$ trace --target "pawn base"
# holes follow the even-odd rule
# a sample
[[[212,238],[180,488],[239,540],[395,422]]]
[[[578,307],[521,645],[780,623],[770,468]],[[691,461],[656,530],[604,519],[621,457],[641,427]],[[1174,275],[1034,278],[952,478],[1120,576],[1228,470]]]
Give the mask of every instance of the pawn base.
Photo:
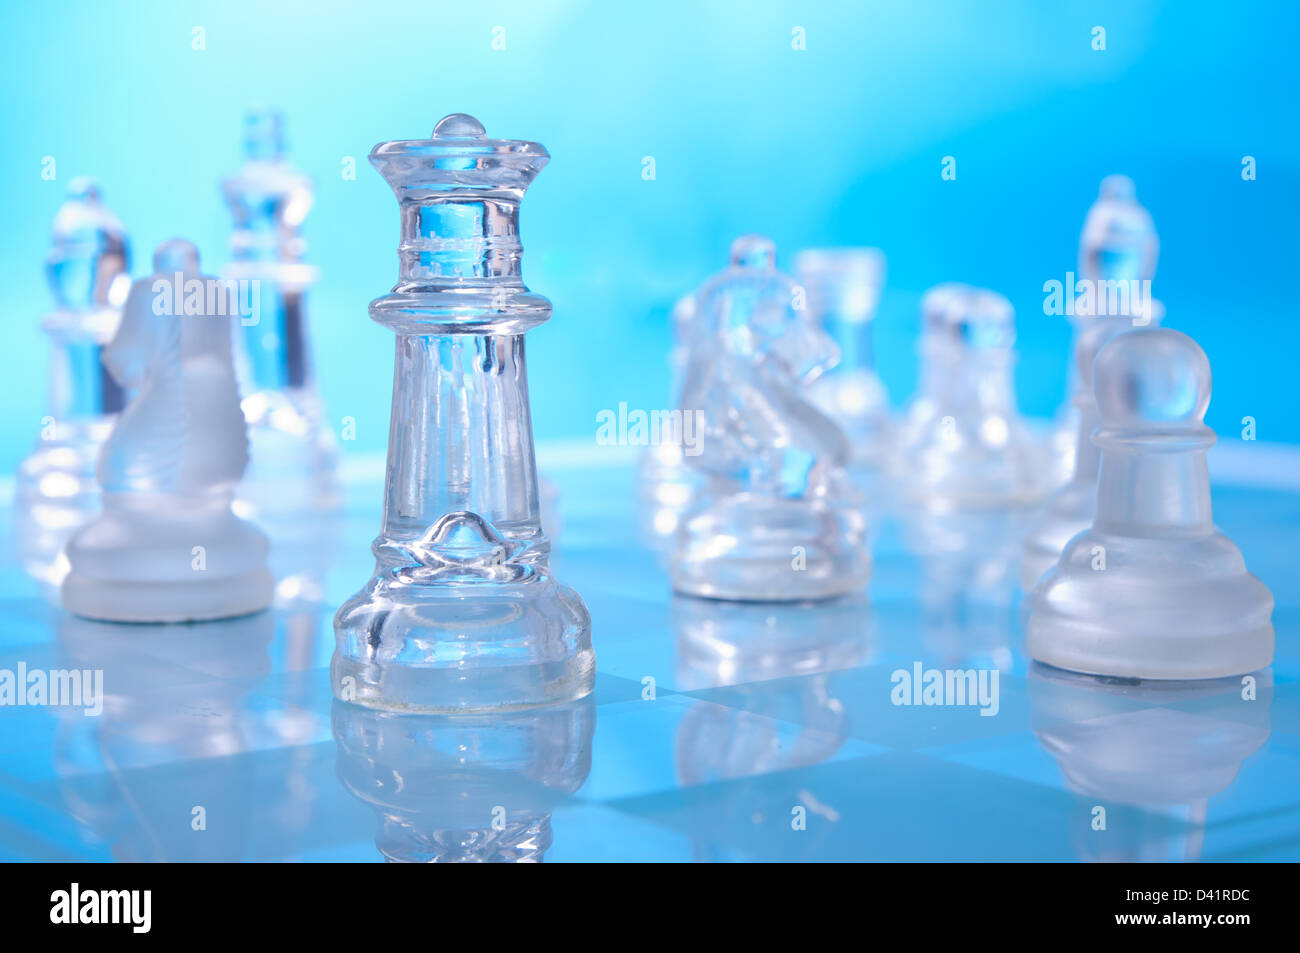
[[[1271,665],[1274,649],[1273,598],[1267,587],[1245,569],[1239,550],[1221,534],[1195,539],[1139,539],[1114,537],[1092,530],[1076,536],[1065,549],[1058,565],[1044,576],[1031,595],[1032,608],[1028,623],[1027,646],[1030,657],[1057,668],[1093,675],[1146,679],[1203,679],[1247,674]]]

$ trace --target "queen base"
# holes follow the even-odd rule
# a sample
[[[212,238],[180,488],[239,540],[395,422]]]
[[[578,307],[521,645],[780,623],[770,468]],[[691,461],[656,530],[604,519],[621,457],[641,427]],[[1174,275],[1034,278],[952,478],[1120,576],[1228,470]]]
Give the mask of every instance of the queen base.
[[[1118,538],[1091,530],[1072,539],[1056,568],[1043,577],[1033,592],[1026,647],[1031,657],[1054,667],[1087,674],[1140,679],[1203,679],[1246,674],[1268,666],[1273,660],[1272,594],[1246,569],[1239,550],[1221,534],[1188,540]]]
[[[766,602],[833,598],[863,589],[870,578],[870,561],[864,545],[860,514],[831,507],[825,503],[796,499],[774,500],[770,497],[742,494],[724,499],[687,519],[679,532],[679,548],[673,571],[673,587],[679,593],[713,599]]]
[[[75,534],[66,547],[70,570],[62,585],[63,608],[82,617],[116,622],[163,623],[202,621],[246,615],[266,608],[271,602],[274,580],[266,565],[268,543],[256,528],[230,514],[228,501],[184,501],[150,500],[151,505],[116,506],[113,497],[107,497],[105,512]]]
[[[595,664],[588,610],[573,590],[540,573],[520,581],[409,582],[391,574],[373,578],[367,587],[342,606],[335,617],[336,650],[331,667],[335,698],[378,709],[427,712],[465,712],[518,709],[576,700],[592,692]]]

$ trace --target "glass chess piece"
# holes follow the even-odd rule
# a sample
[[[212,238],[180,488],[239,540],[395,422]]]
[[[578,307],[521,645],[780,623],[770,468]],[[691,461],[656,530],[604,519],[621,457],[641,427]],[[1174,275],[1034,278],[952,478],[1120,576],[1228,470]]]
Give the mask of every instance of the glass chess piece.
[[[273,528],[277,543],[304,521],[303,510],[328,510],[341,504],[341,491],[337,478],[337,445],[327,426],[313,377],[306,300],[308,290],[318,277],[317,269],[301,261],[307,245],[300,231],[313,202],[312,183],[286,159],[282,114],[272,109],[253,109],[245,116],[243,138],[244,162],[238,171],[221,184],[234,224],[230,245],[232,258],[222,275],[246,288],[250,314],[241,316],[235,354],[250,442],[250,464],[237,492],[236,512]]]
[[[776,269],[774,243],[760,236],[744,236],[732,244],[731,265],[701,289],[681,404],[685,413],[702,413],[699,454],[684,458],[703,483],[678,531],[672,574],[674,588],[682,594],[743,601],[780,601],[828,598],[864,588],[870,575],[870,559],[865,547],[866,520],[845,472],[850,458],[849,444],[839,426],[808,399],[807,386],[838,359],[838,349],[807,308],[796,308],[796,283]]]
[[[851,443],[853,465],[872,471],[886,462],[891,426],[888,397],[876,369],[871,330],[885,276],[885,255],[876,248],[829,248],[803,250],[795,257],[795,276],[807,294],[807,304],[840,348],[841,360],[811,386],[813,401],[841,425]]]
[[[669,546],[678,528],[682,514],[688,507],[698,489],[699,480],[695,471],[687,465],[684,443],[679,440],[662,440],[657,444],[648,445],[640,456],[638,478],[639,507],[643,535],[656,548]],[[670,376],[670,393],[677,412],[685,413],[680,403],[689,347],[693,339],[697,305],[696,294],[690,293],[679,299],[672,310],[671,318],[674,344],[669,358]]]
[[[594,663],[588,610],[577,593],[553,579],[549,567],[550,544],[539,523],[538,487],[524,361],[524,333],[550,318],[551,303],[528,290],[521,279],[518,213],[525,191],[550,157],[539,143],[488,138],[477,119],[455,113],[440,120],[429,139],[380,143],[369,158],[393,189],[401,209],[400,275],[392,293],[371,303],[370,315],[398,334],[383,527],[373,546],[377,567],[371,580],[335,616],[336,646],[332,669],[335,697],[373,707],[431,711],[463,711],[510,708],[572,700],[592,691]]]
[[[1077,337],[1075,359],[1076,372],[1083,383],[1072,397],[1078,417],[1074,471],[1069,482],[1054,493],[1048,501],[1046,508],[1025,540],[1021,564],[1021,586],[1026,591],[1031,590],[1044,573],[1055,564],[1065,546],[1073,537],[1091,526],[1095,510],[1100,454],[1091,437],[1098,424],[1098,414],[1092,388],[1092,366],[1101,347],[1128,326],[1122,321],[1098,321],[1091,324]]]
[[[1144,679],[1205,679],[1250,673],[1270,664],[1274,654],[1273,597],[1265,585],[1247,571],[1240,550],[1213,527],[1207,453],[1216,435],[1202,423],[1211,395],[1211,367],[1202,349],[1187,335],[1165,328],[1142,328],[1119,334],[1102,347],[1093,366],[1093,385],[1100,423],[1092,438],[1101,455],[1093,526],[1073,538],[1032,592],[1027,643],[1029,656],[1058,668],[1091,674]]]
[[[972,509],[1030,505],[1040,499],[1047,489],[1045,456],[1028,431],[1016,405],[1013,375],[1015,330],[1013,309],[1007,299],[994,292],[958,284],[943,284],[927,292],[922,301],[923,327],[920,343],[920,388],[899,431],[892,468],[901,498],[905,503],[938,509]]]
[[[566,797],[581,788],[590,771],[595,718],[594,698],[588,696],[577,701],[522,711],[447,715],[393,713],[336,701],[331,712],[337,750],[337,776],[349,793],[373,809],[378,819],[376,846],[387,861],[413,863],[539,863],[552,845],[551,813]]]
[[[102,449],[97,471],[104,509],[70,538],[66,547],[69,570],[61,589],[64,609],[87,618],[120,622],[184,622],[233,617],[258,611],[270,604],[273,578],[266,566],[268,542],[258,529],[232,514],[233,492],[247,462],[247,437],[233,365],[230,317],[236,310],[225,282],[200,274],[197,249],[185,240],[161,243],[154,254],[154,273],[132,284],[116,335],[103,353],[104,364],[122,387],[134,389],[137,395],[118,417]]]
[[[51,247],[46,259],[46,272],[56,305],[41,322],[52,348],[47,415],[42,419],[39,445],[17,468],[15,491],[16,530],[23,568],[53,595],[68,570],[62,548],[70,534],[100,509],[100,495],[95,473],[100,449],[128,395],[104,366],[100,356],[116,332],[129,285],[129,246],[120,221],[103,203],[98,186],[86,177],[71,181],[66,198],[55,216]]]
[[[1087,832],[1076,841],[1082,859],[1105,861],[1193,861],[1201,859],[1209,800],[1230,787],[1245,760],[1261,748],[1270,736],[1274,685],[1269,669],[1258,673],[1255,699],[1243,703],[1240,678],[1183,681],[1150,681],[1093,677],[1035,664],[1029,667],[1027,682],[1031,726],[1040,744],[1057,760],[1067,785],[1085,805],[1079,816],[1089,817],[1097,804],[1106,806],[1106,834],[1101,838],[1088,825],[1075,828]]]
[[[1081,293],[1065,302],[1072,327],[1071,355],[1067,399],[1057,415],[1050,437],[1056,477],[1063,484],[1074,474],[1079,418],[1079,396],[1089,389],[1074,361],[1083,332],[1097,320],[1113,320],[1124,326],[1159,326],[1165,312],[1162,304],[1151,296],[1150,283],[1154,279],[1158,259],[1159,243],[1152,216],[1136,199],[1136,186],[1130,177],[1112,174],[1102,180],[1098,197],[1088,212],[1080,235],[1077,290]]]

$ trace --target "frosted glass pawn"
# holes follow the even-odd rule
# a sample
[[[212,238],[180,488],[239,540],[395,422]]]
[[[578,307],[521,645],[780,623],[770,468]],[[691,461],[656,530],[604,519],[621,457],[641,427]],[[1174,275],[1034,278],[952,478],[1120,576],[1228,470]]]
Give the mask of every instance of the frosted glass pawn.
[[[1203,350],[1189,337],[1172,329],[1139,329],[1118,335],[1099,351],[1092,373],[1100,424],[1092,438],[1101,453],[1095,518],[1091,528],[1070,540],[1056,566],[1040,579],[1031,596],[1027,651],[1034,659],[1059,668],[1098,675],[1153,679],[1215,678],[1248,673],[1269,665],[1274,654],[1273,597],[1265,585],[1248,572],[1239,549],[1213,527],[1207,453],[1216,436],[1202,421],[1211,395],[1211,369]]]
[[[235,308],[225,283],[200,274],[197,249],[189,242],[174,239],[157,247],[153,274],[134,283],[124,305],[122,322],[103,359],[121,386],[138,390],[104,445],[97,470],[104,510],[67,542],[69,572],[62,585],[62,605],[73,613],[93,619],[126,622],[186,622],[237,616],[261,610],[270,604],[273,579],[266,565],[268,542],[260,531],[232,514],[233,491],[247,464],[247,437],[233,365],[230,318]]]

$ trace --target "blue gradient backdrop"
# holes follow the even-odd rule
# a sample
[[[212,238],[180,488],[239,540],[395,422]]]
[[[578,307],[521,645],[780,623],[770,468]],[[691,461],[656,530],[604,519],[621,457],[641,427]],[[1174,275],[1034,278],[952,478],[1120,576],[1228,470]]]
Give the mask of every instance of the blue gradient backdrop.
[[[225,261],[229,223],[216,183],[238,166],[241,111],[259,101],[286,109],[291,156],[317,183],[317,205],[308,222],[309,259],[323,270],[311,302],[318,376],[331,419],[357,418],[356,453],[384,448],[392,366],[392,334],[367,320],[366,305],[396,279],[397,203],[363,157],[381,139],[423,137],[446,112],[473,112],[493,135],[541,140],[554,155],[524,204],[525,281],[555,302],[554,321],[530,335],[530,376],[539,438],[593,438],[600,408],[664,406],[671,302],[724,264],[730,238],[747,230],[770,233],[785,257],[810,244],[876,244],[888,254],[890,275],[877,326],[880,365],[895,405],[914,387],[918,297],[932,283],[958,279],[1003,291],[1019,310],[1019,400],[1026,413],[1050,415],[1064,394],[1068,330],[1064,319],[1042,315],[1043,283],[1073,268],[1081,220],[1105,173],[1133,175],[1163,239],[1155,292],[1168,306],[1168,324],[1193,334],[1210,354],[1216,380],[1209,421],[1225,439],[1239,439],[1242,416],[1256,417],[1259,439],[1300,442],[1295,385],[1300,336],[1289,297],[1297,262],[1297,4],[1265,2],[1229,9],[1213,3],[1049,2],[764,3],[760,2],[551,3],[168,3],[151,2],[4,3],[0,14],[0,196],[0,253],[7,324],[0,445],[0,472],[9,472],[35,439],[44,405],[47,348],[37,322],[49,303],[41,267],[52,217],[72,176],[92,174],[129,230],[138,275],[158,241],[179,234],[197,241],[211,269]],[[957,157],[957,181],[940,180],[942,156]],[[1258,180],[1241,180],[1242,156],[1257,157]],[[41,180],[42,157],[56,157],[58,181]],[[1091,49],[1091,29],[1105,27],[1107,50]],[[642,180],[642,157],[655,157],[657,179]],[[792,50],[793,27],[804,27],[807,50]],[[345,156],[358,160],[356,180],[341,177]],[[191,49],[193,27],[205,29],[206,50]],[[505,28],[506,50],[491,48],[496,26]]]

